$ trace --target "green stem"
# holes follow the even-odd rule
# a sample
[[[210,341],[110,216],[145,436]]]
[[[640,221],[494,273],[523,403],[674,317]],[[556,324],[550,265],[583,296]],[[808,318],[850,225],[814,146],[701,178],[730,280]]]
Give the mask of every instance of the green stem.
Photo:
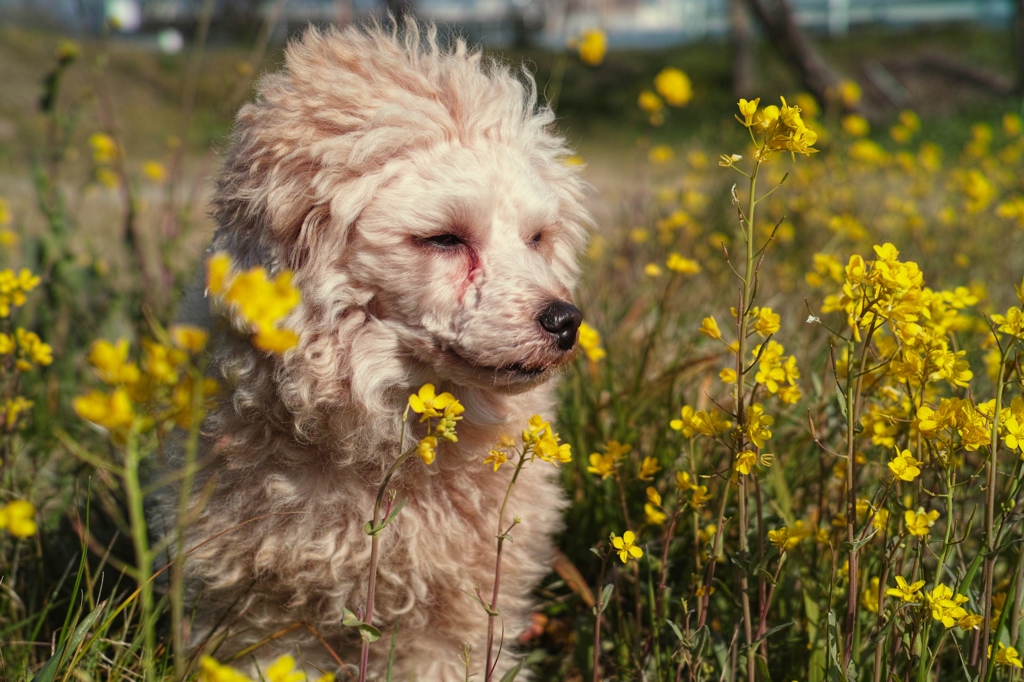
[[[984,524],[985,540],[985,557],[983,565],[982,614],[984,619],[981,633],[980,646],[975,648],[975,653],[980,654],[979,669],[979,679],[990,680],[989,659],[987,648],[991,633],[990,623],[995,556],[994,551],[996,543],[994,524],[997,454],[999,445],[999,415],[1002,409],[1004,385],[1004,378],[1002,370],[1006,357],[1006,351],[1000,353],[1000,372],[996,384],[996,397],[988,457],[986,463],[986,498]]]
[[[184,581],[185,529],[189,521],[189,502],[192,497],[192,488],[198,455],[200,431],[204,416],[204,403],[203,383],[205,371],[201,368],[196,368],[192,374],[193,388],[190,403],[191,420],[185,450],[183,477],[180,485],[178,507],[175,550],[171,572],[171,615],[175,673],[176,679],[185,679],[187,668],[187,646],[185,641],[184,596]]]
[[[512,525],[505,529],[504,522],[504,517],[509,500],[519,475],[527,459],[527,445],[524,446],[507,489],[500,509],[497,530],[497,549],[495,563],[495,577],[488,616],[487,649],[485,673],[485,681],[489,682],[492,678],[496,662],[493,657],[494,626],[497,615],[497,605],[500,583],[500,572],[503,544],[505,536],[518,521],[514,520]]]
[[[372,626],[377,567],[379,556],[379,543],[381,531],[371,533],[371,552],[369,570],[369,579],[367,591],[366,613],[363,618],[363,622]],[[400,455],[391,466],[387,472],[378,490],[375,502],[371,528],[375,530],[381,521],[380,514],[384,494],[391,479],[400,466],[418,449],[414,446]],[[359,682],[366,682],[370,641],[364,633],[361,647]],[[403,421],[402,435],[404,440],[405,421]],[[401,448],[402,440],[398,446]]]
[[[156,642],[156,634],[153,609],[152,564],[153,557],[149,547],[147,525],[144,510],[144,497],[139,475],[141,457],[138,440],[138,424],[134,421],[126,437],[125,456],[124,481],[128,506],[131,533],[136,557],[136,579],[140,587],[141,607],[143,630],[143,646],[142,665],[144,680],[155,680],[154,654]]]

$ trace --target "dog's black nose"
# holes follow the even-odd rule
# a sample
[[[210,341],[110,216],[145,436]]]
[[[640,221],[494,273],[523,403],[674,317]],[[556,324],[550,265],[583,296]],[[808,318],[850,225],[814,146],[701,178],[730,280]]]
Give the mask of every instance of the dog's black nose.
[[[576,344],[577,332],[582,321],[582,314],[580,310],[570,303],[563,301],[554,301],[545,307],[537,317],[538,323],[548,332],[555,336],[557,345],[562,351],[568,351]]]

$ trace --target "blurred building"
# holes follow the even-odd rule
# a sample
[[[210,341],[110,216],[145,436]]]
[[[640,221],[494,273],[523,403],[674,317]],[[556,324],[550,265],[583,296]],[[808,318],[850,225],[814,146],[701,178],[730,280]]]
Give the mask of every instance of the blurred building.
[[[421,17],[459,30],[474,40],[499,45],[528,42],[560,45],[586,28],[601,27],[607,32],[611,46],[655,46],[726,35],[729,27],[728,0],[212,0],[215,24],[228,30],[259,24],[271,17],[278,22],[283,36],[308,23],[343,23],[364,17],[409,8]],[[1007,27],[1014,13],[1014,0],[789,0],[800,25],[831,35],[844,35],[851,27],[870,24],[909,25],[968,21]],[[34,19],[54,23],[74,24],[78,29],[95,30],[110,20],[123,32],[156,31],[171,28],[189,33],[207,0],[0,0],[0,20]]]

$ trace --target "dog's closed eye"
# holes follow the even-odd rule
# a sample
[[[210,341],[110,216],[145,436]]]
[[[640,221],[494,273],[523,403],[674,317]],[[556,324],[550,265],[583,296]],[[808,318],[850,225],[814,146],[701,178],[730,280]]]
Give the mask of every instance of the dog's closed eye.
[[[444,250],[449,250],[457,248],[464,245],[465,241],[455,233],[444,233],[436,235],[421,238],[422,242]]]

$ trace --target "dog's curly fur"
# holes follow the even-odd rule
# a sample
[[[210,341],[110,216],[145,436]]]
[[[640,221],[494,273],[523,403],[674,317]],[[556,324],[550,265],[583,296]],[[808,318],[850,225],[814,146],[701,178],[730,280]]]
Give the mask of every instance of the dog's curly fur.
[[[383,671],[390,630],[400,626],[395,679],[463,680],[460,644],[473,645],[473,672],[482,680],[487,617],[471,594],[489,594],[493,586],[497,513],[511,474],[509,465],[495,473],[481,461],[500,436],[518,434],[532,413],[550,414],[549,375],[572,357],[537,320],[552,301],[569,301],[590,220],[583,205],[585,187],[547,108],[539,105],[533,78],[483,58],[460,41],[447,49],[439,47],[435,31],[410,25],[308,31],[287,47],[284,68],[259,80],[255,102],[242,107],[213,202],[218,229],[211,249],[228,252],[240,268],[262,265],[272,272],[291,268],[303,301],[286,322],[301,333],[301,343],[282,357],[265,354],[220,327],[213,340],[213,369],[230,389],[204,425],[204,468],[196,483],[187,524],[194,644],[223,639],[218,656],[233,654],[295,623],[308,624],[255,649],[260,666],[285,651],[298,654],[309,671],[337,668],[324,642],[349,665],[358,662],[359,636],[341,625],[344,610],[364,606],[371,542],[363,530],[384,472],[397,455],[402,413],[409,394],[428,381],[456,395],[467,408],[455,444],[442,444],[434,465],[408,460],[391,485],[408,504],[382,535],[374,621],[385,632],[371,659],[372,676]],[[523,518],[504,554],[499,605],[505,643],[498,674],[512,666],[511,642],[528,620],[531,590],[548,570],[564,502],[552,467],[539,461],[523,470],[507,511]],[[413,419],[405,442],[422,435]]]

